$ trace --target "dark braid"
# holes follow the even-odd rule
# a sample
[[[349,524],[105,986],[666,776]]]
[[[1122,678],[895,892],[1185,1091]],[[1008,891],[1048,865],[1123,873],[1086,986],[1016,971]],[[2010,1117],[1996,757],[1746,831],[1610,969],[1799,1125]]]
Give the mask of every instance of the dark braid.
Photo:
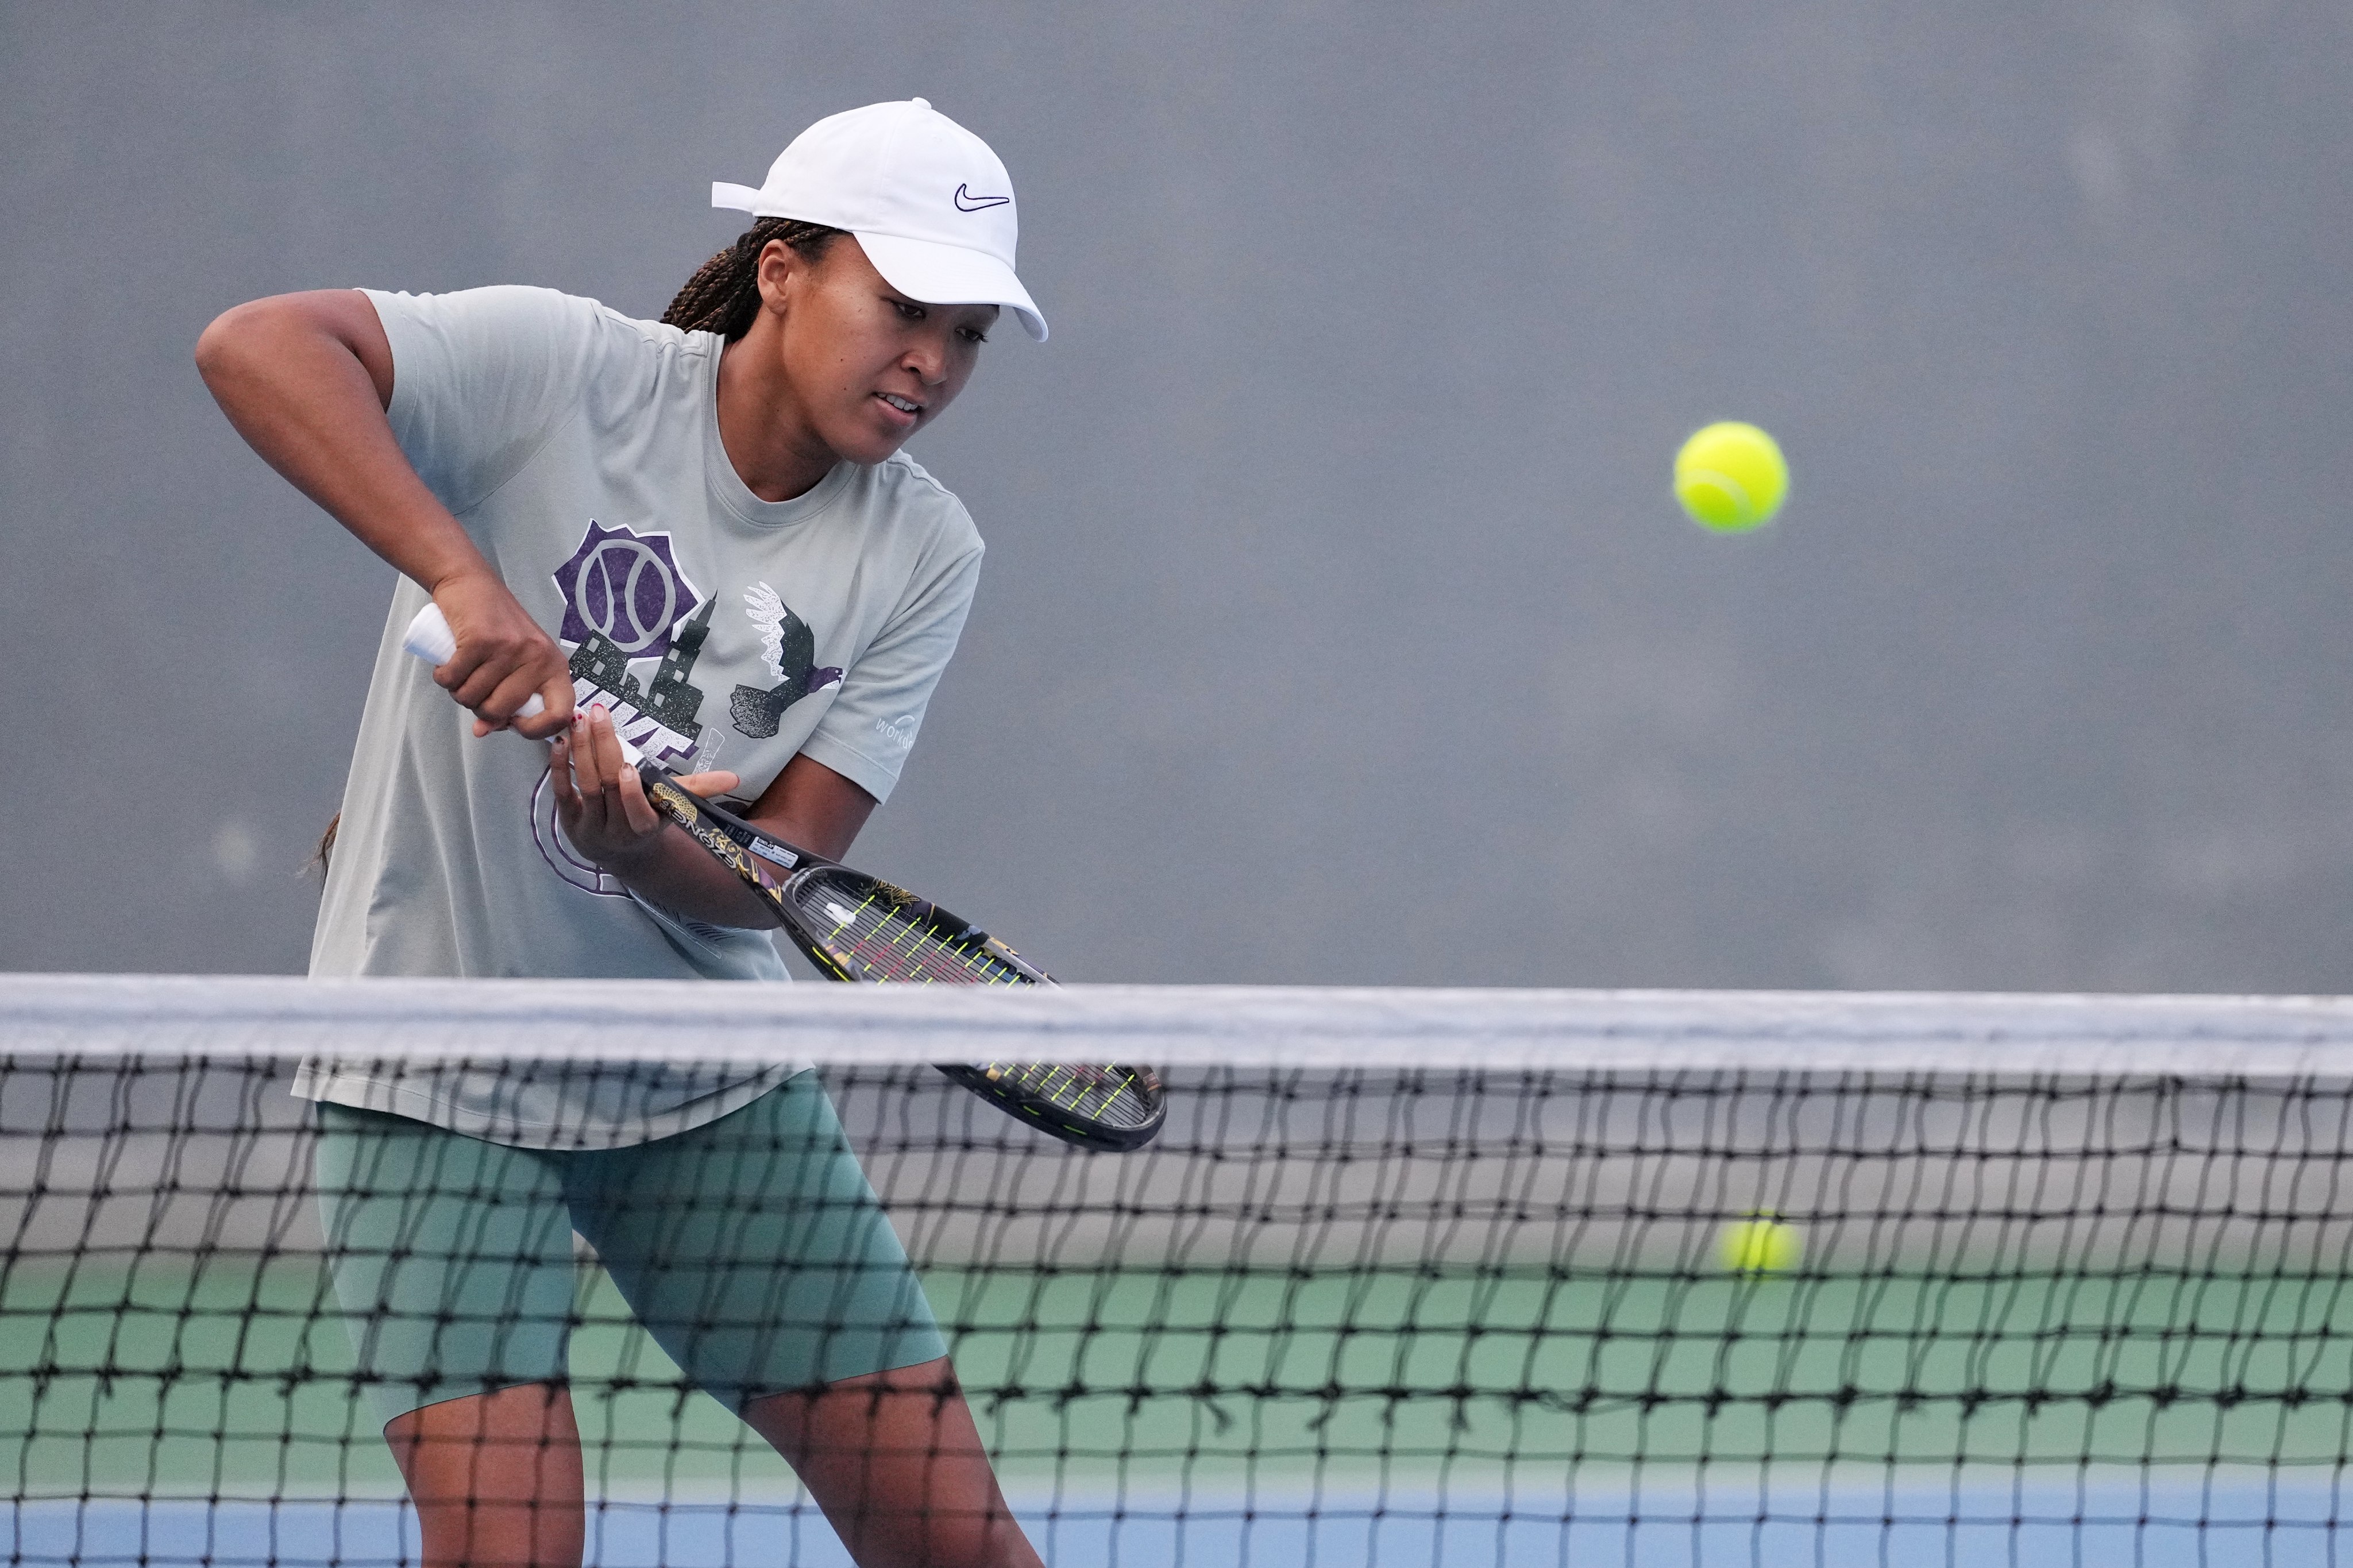
[[[660,321],[687,331],[712,331],[730,342],[742,338],[756,317],[761,302],[757,281],[758,259],[769,242],[780,240],[810,263],[818,261],[832,240],[845,231],[804,220],[773,216],[759,219],[729,247],[712,257],[680,290]]]

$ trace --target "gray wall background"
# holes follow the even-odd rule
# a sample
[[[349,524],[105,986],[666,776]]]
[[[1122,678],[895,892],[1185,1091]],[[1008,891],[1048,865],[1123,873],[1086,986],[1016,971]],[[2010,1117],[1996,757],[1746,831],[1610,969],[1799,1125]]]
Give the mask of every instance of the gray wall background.
[[[980,918],[1073,980],[2352,990],[2353,742],[2348,693],[2353,333],[2353,11],[2333,0],[1727,5],[944,5],[57,4],[0,5],[0,605],[13,644],[0,966],[22,969],[295,970],[316,900],[295,868],[337,796],[391,575],[248,455],[203,395],[188,351],[219,309],[285,289],[543,282],[649,316],[738,223],[704,206],[710,179],[753,181],[803,124],[842,107],[918,92],[988,138],[1015,172],[1025,212],[1022,270],[1056,329],[1043,348],[1001,333],[971,391],[915,454],[965,497],[992,543],[980,605],[904,784],[855,857]],[[1781,436],[1798,476],[1784,520],[1761,536],[1711,539],[1673,511],[1665,474],[1681,436],[1714,417],[1750,417]]]

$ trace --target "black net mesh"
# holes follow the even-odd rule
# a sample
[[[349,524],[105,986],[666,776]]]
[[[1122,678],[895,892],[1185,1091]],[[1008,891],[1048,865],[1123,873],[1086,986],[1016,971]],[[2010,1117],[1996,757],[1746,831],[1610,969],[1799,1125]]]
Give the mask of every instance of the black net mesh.
[[[2346,1157],[2353,1090],[2345,1081],[1989,1076],[1950,1073],[1172,1070],[1169,1126],[1142,1152],[1090,1155],[1036,1135],[925,1067],[828,1070],[839,1117],[921,1279],[1012,1511],[1048,1562],[1159,1563],[2333,1563],[2353,1425],[2353,1199]],[[385,1375],[327,1279],[315,1113],[267,1062],[16,1058],[0,1067],[0,1466],[12,1478],[11,1563],[416,1562],[423,1544],[380,1431]],[[700,1327],[584,1250],[558,1301],[444,1302],[440,1316],[520,1342],[533,1314],[559,1317],[585,1482],[578,1550],[606,1563],[847,1562],[838,1533],[772,1447],[678,1368]],[[665,1200],[649,1182],[607,1182],[600,1225],[625,1225],[631,1203],[683,1204],[655,1228],[682,1237],[717,1209],[727,1226],[814,1198],[798,1147],[766,1162],[743,1140]],[[769,1328],[829,1347],[886,1320],[840,1269],[827,1290],[763,1276],[751,1295],[709,1298],[747,1361],[766,1355]],[[413,1261],[436,1245],[422,1224],[396,1249]],[[932,1507],[921,1488],[870,1506]],[[695,1264],[683,1241],[655,1269]]]

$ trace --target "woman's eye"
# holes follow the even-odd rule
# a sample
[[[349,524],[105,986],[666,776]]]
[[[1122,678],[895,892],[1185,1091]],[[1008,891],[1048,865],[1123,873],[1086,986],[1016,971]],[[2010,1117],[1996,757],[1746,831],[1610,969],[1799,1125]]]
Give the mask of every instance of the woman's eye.
[[[906,300],[893,300],[894,304],[902,319],[912,321],[924,320],[927,314],[922,306]]]
[[[968,342],[977,344],[988,342],[986,332],[978,329],[966,328],[961,330],[961,335]]]

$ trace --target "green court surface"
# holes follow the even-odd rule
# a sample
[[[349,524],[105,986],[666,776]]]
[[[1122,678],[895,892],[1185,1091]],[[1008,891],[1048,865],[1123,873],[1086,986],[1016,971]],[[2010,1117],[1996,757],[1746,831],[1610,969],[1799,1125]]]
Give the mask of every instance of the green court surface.
[[[1568,1273],[1069,1273],[934,1271],[926,1279],[991,1445],[1009,1479],[1228,1483],[1252,1477],[1349,1482],[1397,1473],[1506,1475],[1520,1468],[1802,1465],[1843,1474],[1993,1465],[2328,1468],[2353,1447],[2353,1292],[2337,1277],[2110,1276],[1683,1278]],[[151,1253],[134,1271],[100,1260],[14,1265],[0,1286],[0,1455],[19,1497],[385,1497],[397,1493],[394,1470],[349,1383],[350,1349],[311,1258],[217,1255],[173,1270]],[[595,1486],[612,1495],[762,1497],[792,1488],[788,1475],[715,1403],[680,1387],[669,1361],[634,1327],[602,1274],[589,1275],[574,1349],[575,1389]]]

